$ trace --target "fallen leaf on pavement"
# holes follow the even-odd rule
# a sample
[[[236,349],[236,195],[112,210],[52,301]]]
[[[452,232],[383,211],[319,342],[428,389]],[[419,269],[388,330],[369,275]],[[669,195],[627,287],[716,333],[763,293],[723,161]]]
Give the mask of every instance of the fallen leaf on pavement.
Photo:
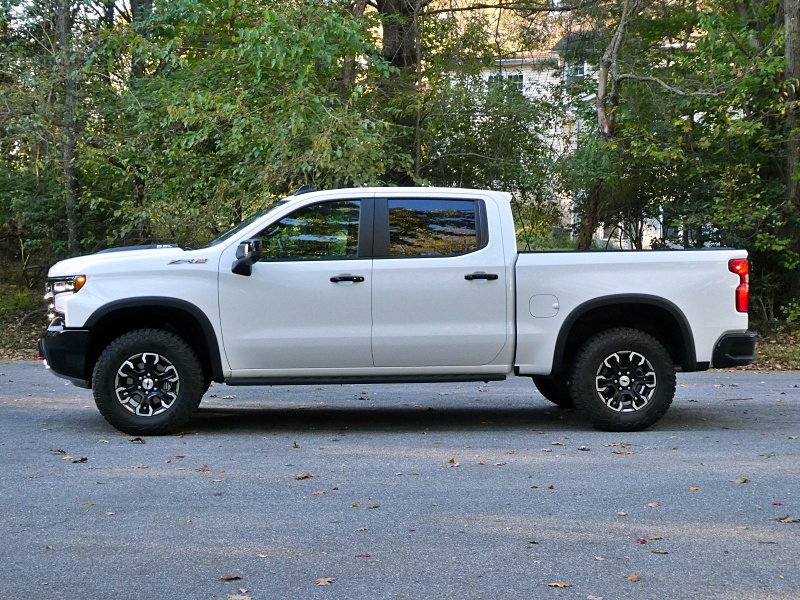
[[[318,586],[329,586],[337,580],[334,578],[319,578],[315,580],[315,584]]]
[[[315,476],[309,473],[302,473],[304,474],[299,474],[295,475],[294,479],[297,480],[303,480],[314,477]]]
[[[656,508],[661,506],[659,502],[652,502],[647,504],[647,506],[651,508]]]
[[[664,555],[668,554],[668,551],[664,550],[651,550],[651,553],[656,554]]]
[[[636,573],[632,573],[625,577],[626,580],[633,582],[638,582],[640,578],[639,577]]]
[[[134,437],[129,440],[130,442],[135,443],[145,444],[147,442],[141,437]]]
[[[637,538],[637,543],[640,544],[647,544],[648,542],[647,540],[643,538],[639,538],[638,540]]]
[[[54,454],[61,455],[65,455],[66,453],[66,451],[62,449],[54,449],[50,451]]]
[[[80,458],[73,460],[72,463],[83,463],[88,462],[88,458],[86,457],[80,457]]]
[[[560,588],[566,588],[571,587],[571,584],[561,581],[557,582],[553,582],[547,583],[547,587]]]
[[[800,519],[797,518],[789,515],[785,515],[785,516],[772,519],[772,520],[777,521],[783,523],[800,523]]]
[[[227,599],[230,600],[252,600],[252,597],[250,595],[240,594],[227,594]]]
[[[197,472],[206,472],[210,470],[210,467],[206,464],[205,464],[199,468],[196,469]]]
[[[243,577],[237,574],[227,574],[221,576],[220,579],[224,581],[228,581],[241,580],[242,578]]]
[[[690,491],[699,491],[703,488],[697,487],[690,487]]]
[[[728,480],[732,483],[739,484],[744,484],[750,481],[747,477],[741,477],[733,480]]]
[[[614,454],[621,455],[632,455],[636,454],[636,452],[629,450],[612,450],[613,455]]]

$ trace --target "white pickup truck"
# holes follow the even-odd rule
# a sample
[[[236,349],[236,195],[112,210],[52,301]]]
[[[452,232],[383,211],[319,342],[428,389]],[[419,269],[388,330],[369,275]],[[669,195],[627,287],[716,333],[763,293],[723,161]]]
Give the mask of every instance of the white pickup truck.
[[[638,431],[658,421],[670,406],[675,392],[675,372],[744,365],[754,360],[756,335],[747,329],[748,265],[746,251],[725,249],[624,252],[518,252],[509,195],[501,192],[434,188],[361,188],[295,194],[223,234],[203,248],[186,250],[173,246],[113,250],[62,261],[51,268],[46,288],[51,323],[38,346],[50,370],[80,386],[91,387],[100,412],[116,429],[136,435],[171,433],[186,423],[212,381],[235,385],[481,381],[502,380],[511,375],[531,377],[542,395],[558,405],[579,408],[597,428],[612,431]]]

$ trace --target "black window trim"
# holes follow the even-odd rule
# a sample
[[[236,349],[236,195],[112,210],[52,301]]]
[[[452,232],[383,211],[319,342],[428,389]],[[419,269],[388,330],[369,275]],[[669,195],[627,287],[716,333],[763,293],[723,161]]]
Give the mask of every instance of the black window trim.
[[[441,259],[468,255],[481,250],[488,245],[488,225],[485,201],[479,198],[457,197],[415,196],[376,197],[374,205],[373,255],[374,259]],[[467,252],[434,256],[424,256],[416,255],[408,256],[390,255],[390,246],[389,213],[388,204],[390,200],[449,201],[462,201],[472,202],[475,208],[476,230],[477,243],[476,248]]]

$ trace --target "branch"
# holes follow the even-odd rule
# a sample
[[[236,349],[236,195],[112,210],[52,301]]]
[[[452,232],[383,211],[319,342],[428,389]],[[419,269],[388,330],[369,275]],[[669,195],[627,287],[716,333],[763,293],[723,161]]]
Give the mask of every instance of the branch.
[[[685,91],[670,85],[660,78],[653,76],[644,76],[628,73],[618,75],[618,81],[626,80],[647,81],[656,83],[668,91],[677,95],[685,97],[699,97],[710,96],[715,97],[720,95],[720,92],[687,92]]]
[[[469,6],[463,7],[451,7],[426,11],[425,15],[432,15],[444,13],[466,12],[466,11],[490,9],[502,9],[515,10],[525,12],[556,12],[563,13],[575,11],[596,4],[602,0],[579,0],[577,3],[568,5],[548,5],[544,6],[527,3],[523,0],[512,3],[508,3],[488,4],[479,2]]]

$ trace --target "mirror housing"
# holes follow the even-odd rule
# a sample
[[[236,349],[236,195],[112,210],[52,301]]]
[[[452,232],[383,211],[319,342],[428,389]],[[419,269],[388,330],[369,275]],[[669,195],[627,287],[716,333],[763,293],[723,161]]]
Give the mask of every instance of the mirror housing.
[[[262,240],[256,238],[242,241],[237,248],[236,253],[236,260],[232,263],[231,270],[234,274],[249,276],[252,274],[252,265],[259,261],[263,254],[263,247]]]

